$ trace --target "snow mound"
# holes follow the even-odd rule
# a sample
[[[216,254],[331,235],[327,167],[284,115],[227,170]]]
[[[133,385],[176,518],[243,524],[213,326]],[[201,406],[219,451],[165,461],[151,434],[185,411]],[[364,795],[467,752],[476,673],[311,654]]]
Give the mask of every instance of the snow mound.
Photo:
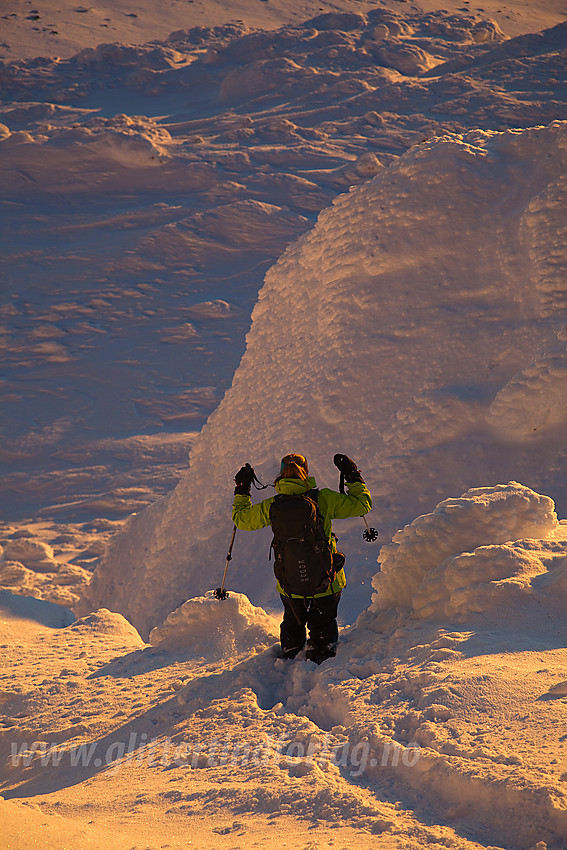
[[[561,554],[550,571],[546,565],[551,559],[550,554],[541,543],[533,549],[522,540],[508,544],[481,546],[471,552],[465,552],[448,559],[426,577],[413,600],[412,615],[422,620],[438,620],[447,618],[454,622],[464,622],[475,614],[482,614],[486,625],[489,615],[497,618],[501,628],[517,620],[530,599],[534,600],[546,617],[550,609],[560,607],[563,611],[567,602],[567,558]]]
[[[377,48],[374,52],[375,57],[380,64],[387,68],[392,68],[402,74],[409,76],[416,76],[428,70],[438,64],[434,58],[426,51],[416,45],[388,45],[390,46]]]
[[[477,43],[506,41],[506,37],[497,23],[489,19],[480,19],[471,15],[448,14],[438,11],[424,15],[421,21],[421,30],[431,36],[437,36],[459,42],[471,41]]]
[[[320,486],[337,486],[332,456],[338,450],[357,458],[380,513],[374,522],[386,536],[439,503],[439,495],[518,478],[534,489],[562,497],[565,489],[561,453],[567,446],[567,431],[546,426],[533,434],[524,452],[487,426],[485,416],[497,393],[531,362],[556,348],[564,330],[564,310],[546,308],[549,291],[562,288],[559,259],[567,260],[552,226],[557,217],[558,190],[567,162],[567,122],[555,122],[549,126],[498,133],[479,131],[436,138],[415,147],[367,183],[340,197],[319,215],[316,226],[288,248],[267,274],[254,311],[245,352],[230,389],[193,444],[189,469],[171,495],[130,520],[97,567],[85,604],[117,606],[145,633],[185,598],[206,591],[208,582],[203,563],[222,563],[231,528],[230,511],[234,473],[246,460],[253,464],[261,481],[272,481],[283,453],[294,449],[306,455]],[[274,580],[267,563],[268,537],[242,532],[236,544],[239,589],[255,603],[270,605],[275,598]],[[524,509],[533,510],[533,497],[513,497],[520,519],[489,521],[490,533],[442,556],[539,532],[528,523]],[[367,582],[374,572],[357,523],[337,525],[352,584]],[[345,594],[357,607],[345,616],[357,615],[370,600]],[[557,255],[554,268],[543,264],[542,255]],[[535,227],[542,236],[536,251],[532,235]],[[396,439],[398,422],[403,423],[403,439]]]
[[[53,549],[47,544],[41,541],[23,538],[6,541],[3,544],[3,558],[0,560],[8,561],[20,562],[28,569],[39,572],[54,572],[58,570],[59,565],[54,556]]]
[[[5,590],[0,590],[0,616],[10,621],[32,621],[51,628],[64,628],[75,621],[75,616],[72,611],[59,605],[30,597],[17,596]]]
[[[221,657],[228,653],[248,652],[254,649],[263,648],[273,643],[279,633],[279,620],[271,616],[261,608],[254,606],[244,594],[231,592],[227,599],[220,601],[213,596],[213,591],[209,591],[206,595],[189,600],[176,610],[169,614],[162,625],[155,628],[150,632],[149,641],[151,645],[172,651],[184,651],[194,655],[213,658]]]
[[[554,532],[558,524],[553,502],[549,497],[540,495],[515,482],[504,485],[471,489],[459,498],[452,498],[442,501],[431,514],[420,516],[409,525],[395,534],[391,543],[383,547],[380,553],[381,571],[373,578],[373,585],[377,593],[373,603],[373,610],[411,606],[416,593],[428,575],[440,567],[448,558],[483,545],[517,540],[521,538],[545,538]]]
[[[484,629],[490,617],[496,618],[500,630],[516,628],[518,616],[533,620],[542,634],[541,619],[556,609],[563,610],[567,600],[567,561],[565,541],[567,529],[558,522],[552,500],[513,481],[508,484],[472,489],[457,499],[444,499],[431,514],[419,517],[394,535],[392,542],[382,548],[380,553],[381,571],[374,576],[372,583],[376,593],[369,611],[360,616],[360,625],[372,625],[377,614],[380,629],[396,618],[409,615],[411,619],[463,623],[476,614],[482,614]]]
[[[102,608],[94,612],[75,621],[70,628],[86,634],[99,635],[110,635],[122,637],[130,641],[133,640],[138,643],[142,643],[140,636],[136,629],[121,615],[104,608]]]

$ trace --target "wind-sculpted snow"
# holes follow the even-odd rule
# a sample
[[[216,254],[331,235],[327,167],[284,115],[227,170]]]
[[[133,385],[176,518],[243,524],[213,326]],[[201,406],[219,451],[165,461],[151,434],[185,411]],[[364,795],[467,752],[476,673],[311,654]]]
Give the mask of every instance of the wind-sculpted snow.
[[[236,78],[230,64],[246,68],[246,77],[251,87],[242,87],[236,93],[239,100],[285,86],[299,79],[319,89],[320,81],[313,79],[314,74],[324,73],[326,82],[336,81],[337,71],[355,70],[371,78],[376,64],[410,76],[418,75],[444,60],[460,56],[463,45],[473,49],[478,44],[504,41],[507,37],[493,21],[470,15],[449,15],[443,12],[405,16],[378,8],[365,15],[323,14],[296,26],[286,26],[274,32],[255,31],[237,24],[214,27],[197,27],[172,33],[164,43],[156,41],[145,45],[103,44],[83,50],[72,58],[55,63],[47,58],[2,64],[2,82],[10,94],[20,89],[33,88],[44,92],[47,99],[57,104],[64,98],[81,98],[93,90],[105,87],[111,78],[134,90],[147,90],[154,95],[162,94],[164,86],[186,89],[197,82],[213,95],[229,91],[227,80]]]
[[[374,577],[372,583],[376,593],[370,611],[374,613],[408,609],[416,616],[429,619],[466,618],[470,611],[483,612],[488,606],[485,599],[486,583],[510,578],[522,563],[521,544],[514,552],[514,541],[532,538],[541,541],[554,535],[558,527],[553,501],[515,482],[505,485],[471,489],[460,497],[444,500],[429,514],[421,516],[394,535],[392,542],[382,547],[380,553],[381,570]],[[502,599],[500,609],[514,599]],[[547,572],[546,568],[539,562],[539,573]],[[524,559],[530,559],[527,551]]]
[[[126,516],[167,492],[185,465],[189,444],[229,385],[243,351],[251,311],[265,272],[338,193],[381,172],[412,146],[443,134],[546,124],[565,115],[561,26],[528,37],[510,38],[489,17],[462,12],[375,9],[327,14],[265,32],[243,23],[177,29],[162,40],[144,44],[103,43],[66,58],[39,58],[0,62],[0,180],[6,204],[3,227],[8,247],[2,266],[6,282],[0,345],[7,362],[7,413],[0,452],[7,465],[1,485],[13,519],[40,511],[65,520]],[[557,192],[557,220],[548,217],[550,203],[544,198],[544,216],[530,216],[532,254],[540,252],[541,281],[549,311],[563,303],[551,284],[558,272],[538,227],[561,225],[561,194]],[[113,462],[111,440],[122,456],[128,439],[153,437],[176,434],[180,450],[175,460],[155,442],[155,459],[143,469],[133,457],[129,469]],[[225,301],[231,311],[197,322],[189,318],[196,302]],[[467,419],[468,411],[447,399],[447,411]],[[393,452],[402,453],[403,435],[391,442]]]
[[[229,391],[194,443],[189,469],[174,492],[131,521],[96,569],[86,604],[117,606],[143,632],[187,598],[211,588],[211,574],[201,571],[204,563],[220,573],[231,525],[232,476],[243,462],[252,462],[261,480],[272,480],[284,452],[297,449],[306,455],[320,487],[336,484],[333,452],[344,451],[357,459],[376,501],[373,521],[384,538],[418,514],[433,510],[439,495],[514,479],[553,496],[564,509],[566,493],[560,457],[566,445],[565,430],[557,433],[558,404],[550,424],[542,424],[523,447],[485,422],[493,400],[525,365],[557,348],[564,326],[563,310],[546,311],[544,296],[552,288],[549,265],[542,277],[541,256],[565,250],[542,222],[556,219],[557,184],[565,167],[567,124],[558,122],[546,127],[500,133],[475,132],[436,139],[414,148],[364,186],[340,197],[320,215],[316,226],[289,248],[267,274],[254,314],[246,350]],[[267,558],[269,534],[239,532],[229,582],[258,604],[273,599],[273,579]],[[350,593],[345,594],[344,610],[350,617],[364,606],[364,585],[374,573],[374,551],[360,541],[361,522],[336,526],[349,558]],[[482,536],[473,546],[514,539],[514,519],[511,526],[489,541]],[[548,243],[533,253],[532,218]],[[395,593],[387,599],[394,605],[407,603]],[[519,498],[519,524],[525,526]]]

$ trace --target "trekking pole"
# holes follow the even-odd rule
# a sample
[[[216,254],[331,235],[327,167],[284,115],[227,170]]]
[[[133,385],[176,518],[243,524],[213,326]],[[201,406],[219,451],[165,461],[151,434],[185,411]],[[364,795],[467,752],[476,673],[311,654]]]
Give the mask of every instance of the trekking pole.
[[[362,517],[366,527],[363,533],[363,539],[367,542],[373,542],[378,539],[379,533],[375,528],[369,526],[365,515]],[[339,486],[339,490],[343,495],[345,492],[345,477],[343,472],[341,470],[340,477]]]
[[[229,563],[232,558],[232,551],[237,530],[236,525],[234,525],[231,539],[227,555],[225,568],[221,586],[215,589],[213,593],[214,597],[219,600],[223,600],[227,598],[229,594],[224,588],[224,586],[227,574]]]
[[[365,516],[362,517],[366,527],[365,531],[363,533],[363,537],[365,541],[369,542],[373,542],[378,539],[379,533],[374,527],[369,527],[368,523]]]

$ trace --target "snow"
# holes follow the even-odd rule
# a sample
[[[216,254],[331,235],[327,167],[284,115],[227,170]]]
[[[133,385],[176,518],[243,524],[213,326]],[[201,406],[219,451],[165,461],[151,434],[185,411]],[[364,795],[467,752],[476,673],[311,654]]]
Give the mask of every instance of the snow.
[[[50,602],[40,601],[30,597],[14,595],[4,590],[0,590],[0,607],[1,615],[10,626],[10,621],[17,622],[36,622],[50,628],[61,628],[75,621],[75,616],[72,611]]]
[[[548,430],[554,426],[561,428],[566,418],[566,387],[567,375],[565,350],[558,349],[542,355],[526,366],[520,374],[514,376],[496,395],[487,413],[487,421],[495,430],[503,433],[504,437],[521,440],[529,439],[533,434],[543,428]]]
[[[381,570],[372,578],[376,593],[370,611],[385,611],[392,608],[428,609],[428,616],[433,619],[455,616],[459,611],[435,610],[434,599],[442,604],[451,602],[451,592],[464,585],[470,592],[486,579],[487,566],[494,570],[494,578],[503,578],[501,565],[493,550],[499,548],[493,545],[530,538],[544,539],[553,535],[559,525],[552,500],[514,482],[490,488],[473,488],[457,499],[447,499],[440,503],[431,514],[421,516],[394,535],[391,543],[382,547],[380,553]],[[504,574],[512,567],[506,564]]]
[[[279,633],[279,619],[270,616],[262,609],[252,605],[245,595],[233,592],[224,600],[215,599],[212,590],[207,596],[190,599],[179,608],[168,615],[163,624],[152,629],[149,636],[149,644],[172,651],[189,651],[207,658],[221,657],[230,653],[240,653],[244,651],[260,650],[268,644],[273,644]]]
[[[274,480],[279,458],[290,449],[305,454],[320,486],[329,486],[335,448],[357,458],[375,499],[376,524],[386,536],[438,501],[438,495],[515,478],[551,493],[562,508],[567,496],[560,457],[565,450],[565,408],[561,403],[563,309],[549,309],[548,292],[559,284],[540,259],[557,251],[556,191],[565,169],[567,124],[556,121],[549,126],[500,133],[476,130],[462,135],[445,135],[414,147],[371,180],[337,199],[319,217],[316,226],[289,248],[267,274],[254,311],[246,349],[230,388],[192,446],[189,468],[174,491],[128,523],[99,563],[87,594],[86,606],[116,605],[144,634],[186,598],[210,590],[210,576],[200,569],[205,557],[220,570],[230,533],[231,478],[243,462],[251,461],[261,481]],[[264,534],[239,534],[230,580],[256,604],[276,605],[273,579],[265,556],[270,542]],[[361,590],[372,577],[372,563],[360,540],[359,522],[336,529],[352,559],[349,580]],[[361,592],[344,600],[343,615],[351,623],[368,599]],[[514,413],[539,424],[527,434],[523,451],[518,449]],[[532,378],[529,383],[514,377],[523,367]],[[535,218],[538,231],[537,251],[532,237]],[[497,414],[509,431],[496,427]],[[544,397],[550,410],[541,417]],[[542,360],[539,370],[526,365]]]
[[[98,609],[98,610],[82,618],[75,620],[72,625],[72,633],[79,632],[81,636],[94,635],[105,635],[109,634],[125,640],[132,640],[138,645],[142,643],[137,632],[134,628],[122,615],[112,612],[107,609]]]
[[[49,4],[37,11],[44,23],[21,19],[21,10],[6,11],[5,39],[26,34],[26,49],[2,47],[2,163],[6,293],[0,339],[7,363],[4,381],[9,412],[2,445],[7,520],[29,519],[38,512],[55,523],[69,523],[80,538],[84,519],[122,519],[168,493],[183,470],[192,441],[231,383],[265,271],[340,193],[387,169],[411,146],[450,133],[546,125],[565,115],[561,52],[566,38],[559,4],[504,8],[490,2],[481,10],[441,10],[432,2],[416,8],[347,3],[348,27],[336,29],[337,10],[326,17],[327,5],[258,3],[254,10],[196,3],[157,21],[155,9],[143,6],[132,19],[129,9],[93,7],[92,15],[68,9],[66,29],[87,39],[70,52],[49,50]],[[561,184],[533,211],[524,236],[534,257],[561,221]],[[167,434],[144,465],[126,450],[129,438],[145,439]],[[542,288],[560,272],[561,257],[543,247],[538,258]],[[427,71],[397,67],[399,61],[426,53],[435,64]],[[224,313],[202,315],[198,304],[229,304]],[[130,40],[116,20],[153,38]],[[101,44],[99,23],[112,18],[107,29],[117,35]],[[410,521],[416,510],[409,505],[403,518]],[[31,53],[38,38],[45,50]],[[557,295],[548,293],[550,311]]]
[[[7,1],[2,11],[0,130],[4,299],[0,306],[3,402],[0,591],[0,827],[7,850],[35,847],[320,847],[560,850],[567,836],[565,745],[567,554],[565,463],[565,166],[564,11],[560,2],[470,3],[276,0],[82,5]],[[355,457],[373,493],[378,545],[363,543],[361,519],[335,523],[348,564],[338,654],[318,667],[302,653],[291,663],[276,656],[281,610],[268,557],[270,533],[238,531],[227,577],[228,599],[215,600],[230,542],[233,473],[248,460],[267,484],[290,449],[306,454],[320,487],[337,485],[334,452]]]
[[[79,813],[89,810],[92,828],[86,846],[102,847],[109,840],[105,801],[128,812],[128,823],[119,823],[111,846],[128,847],[134,830],[154,841],[181,842],[187,822],[199,847],[219,835],[244,847],[257,840],[280,843],[282,829],[290,846],[304,846],[306,825],[326,847],[338,839],[352,845],[394,847],[451,846],[467,850],[484,846],[487,838],[501,848],[561,846],[567,824],[564,789],[563,728],[567,666],[564,611],[567,600],[567,526],[557,521],[552,500],[514,482],[494,488],[480,488],[439,504],[432,515],[418,518],[382,551],[382,571],[375,576],[376,600],[352,628],[342,630],[338,656],[318,667],[301,655],[292,663],[275,657],[272,645],[278,622],[237,592],[221,602],[210,595],[189,600],[153,631],[147,646],[123,616],[103,609],[75,621],[72,615],[42,626],[33,606],[50,611],[58,606],[19,598],[19,635],[31,652],[21,687],[2,692],[4,733],[12,744],[7,754],[1,815],[14,848],[19,847],[18,822],[49,835],[44,846],[87,828]],[[405,552],[409,581],[425,555],[431,566],[407,605],[403,584],[398,604],[382,605],[402,561],[391,554]],[[22,654],[14,635],[5,646],[4,682],[11,682]],[[28,817],[17,802],[22,793],[38,802]],[[278,837],[270,834],[269,823],[279,825]],[[33,617],[33,631],[23,627]]]
[[[2,561],[22,561],[37,571],[42,572],[57,572],[57,565],[52,547],[40,541],[25,539],[7,541],[3,549],[2,556]]]

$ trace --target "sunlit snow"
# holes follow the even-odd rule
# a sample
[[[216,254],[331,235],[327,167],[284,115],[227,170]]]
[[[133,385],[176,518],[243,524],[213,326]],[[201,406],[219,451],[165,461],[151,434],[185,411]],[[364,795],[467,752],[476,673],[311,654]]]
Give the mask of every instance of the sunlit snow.
[[[567,837],[565,742],[567,577],[565,207],[567,136],[564,77],[567,27],[561,2],[471,3],[255,0],[76,4],[6,0],[1,11],[0,200],[3,245],[0,331],[2,407],[0,553],[0,843],[9,850],[69,847],[126,850],[136,847],[300,848],[560,850]],[[348,561],[337,656],[318,666],[301,654],[291,663],[277,656],[281,609],[268,556],[271,533],[238,531],[229,561],[233,475],[247,461],[268,486],[287,451],[303,452],[320,487],[338,487],[335,451],[355,457],[375,498],[369,522],[381,532],[377,543],[364,542],[362,519],[334,522]],[[213,597],[227,563],[227,600]]]

